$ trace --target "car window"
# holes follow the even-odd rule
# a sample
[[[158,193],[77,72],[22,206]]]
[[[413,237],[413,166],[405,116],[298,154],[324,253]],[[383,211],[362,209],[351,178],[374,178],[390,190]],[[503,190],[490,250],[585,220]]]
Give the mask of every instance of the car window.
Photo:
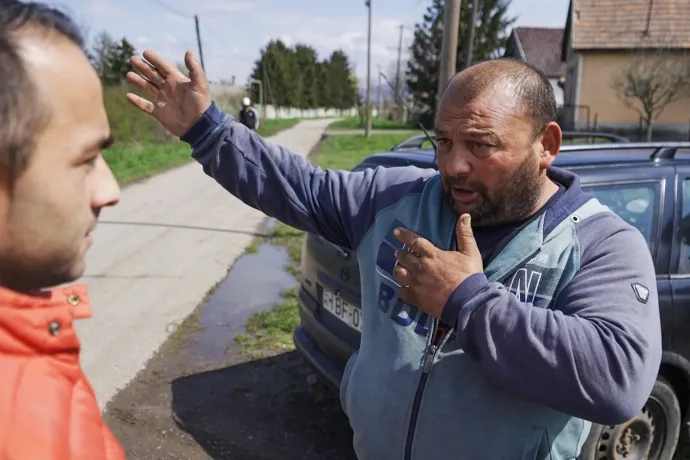
[[[685,179],[683,187],[682,216],[679,230],[680,236],[680,254],[678,270],[678,274],[690,274],[690,179]]]
[[[659,183],[635,183],[633,184],[608,184],[583,187],[585,191],[593,196],[630,224],[636,227],[642,233],[651,251],[653,245],[653,236],[656,229],[656,221],[659,191]]]

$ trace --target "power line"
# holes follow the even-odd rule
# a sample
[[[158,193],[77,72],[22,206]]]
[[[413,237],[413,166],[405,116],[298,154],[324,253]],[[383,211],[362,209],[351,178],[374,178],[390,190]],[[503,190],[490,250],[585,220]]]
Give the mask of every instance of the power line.
[[[160,0],[147,0],[150,2],[164,8],[173,13],[177,15],[188,19],[192,19],[192,16],[186,14],[168,5]]]

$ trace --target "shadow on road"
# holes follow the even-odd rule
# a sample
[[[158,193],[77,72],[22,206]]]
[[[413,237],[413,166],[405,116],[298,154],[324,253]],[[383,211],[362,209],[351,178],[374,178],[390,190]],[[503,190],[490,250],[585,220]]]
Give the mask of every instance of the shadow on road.
[[[352,450],[352,434],[346,418],[341,411],[335,394],[320,386],[310,387],[305,383],[308,371],[294,352],[221,369],[178,378],[172,382],[172,410],[178,426],[192,436],[212,459],[242,458],[247,459],[356,459]]]

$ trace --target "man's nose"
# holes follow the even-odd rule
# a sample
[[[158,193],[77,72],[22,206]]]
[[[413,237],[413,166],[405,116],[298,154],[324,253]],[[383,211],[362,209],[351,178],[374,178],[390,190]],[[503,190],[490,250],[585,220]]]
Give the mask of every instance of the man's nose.
[[[105,159],[101,156],[97,161],[94,180],[94,191],[92,199],[92,208],[99,208],[116,205],[120,201],[121,190],[119,185]]]
[[[469,159],[471,155],[469,151],[461,145],[459,146],[454,145],[446,160],[446,170],[449,175],[454,176],[459,176],[468,174],[471,171],[472,167]]]

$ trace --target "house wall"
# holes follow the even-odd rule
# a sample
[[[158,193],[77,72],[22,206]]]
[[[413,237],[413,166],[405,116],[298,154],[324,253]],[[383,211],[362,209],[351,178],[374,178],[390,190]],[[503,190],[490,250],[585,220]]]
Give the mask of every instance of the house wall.
[[[571,77],[572,81],[570,87],[566,82],[566,92],[570,89],[572,99],[577,104],[589,107],[591,124],[596,119],[598,129],[625,130],[638,129],[640,116],[636,111],[630,108],[618,97],[616,90],[612,87],[615,76],[633,62],[636,58],[632,53],[616,52],[585,51],[580,53],[572,53],[572,73],[566,72],[566,78]],[[690,98],[686,97],[667,106],[654,124],[655,130],[665,130],[687,133],[690,123]],[[573,109],[575,116],[575,128],[586,128],[587,120],[586,108]],[[581,70],[578,82],[577,61],[581,61]],[[669,53],[668,59],[683,59]]]

